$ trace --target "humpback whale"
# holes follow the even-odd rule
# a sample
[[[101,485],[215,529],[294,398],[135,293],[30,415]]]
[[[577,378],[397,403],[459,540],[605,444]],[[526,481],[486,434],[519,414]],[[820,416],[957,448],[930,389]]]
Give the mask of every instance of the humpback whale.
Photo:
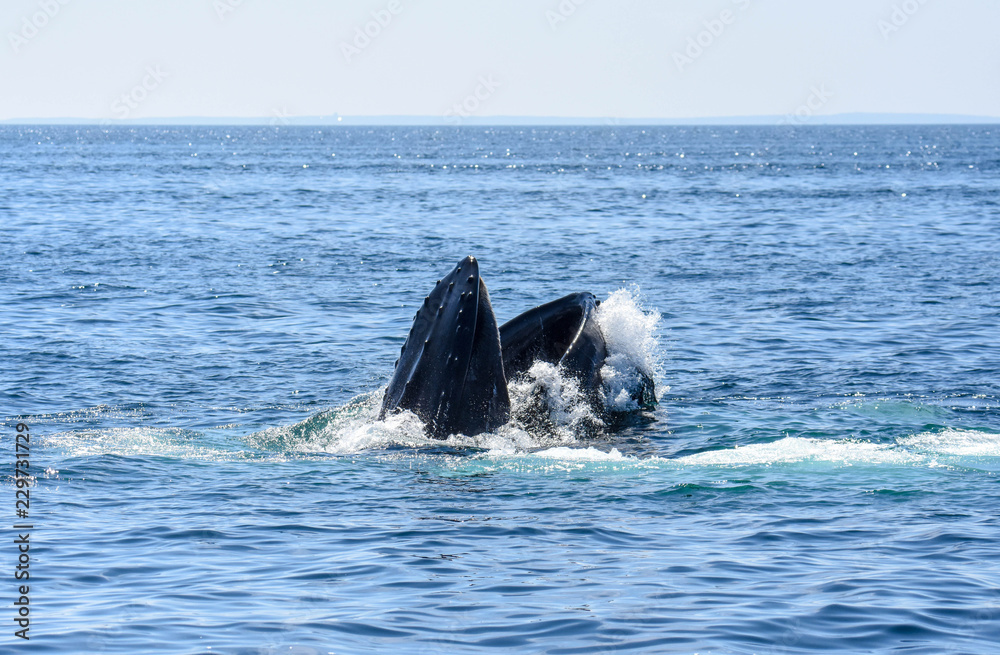
[[[394,373],[386,390],[379,419],[383,419],[387,413],[405,409],[410,410],[421,418],[432,436],[439,438],[458,432],[470,435],[490,431],[506,423],[510,414],[510,405],[503,365],[499,332],[486,285],[479,275],[478,262],[470,256],[459,262],[456,268],[438,282],[416,314],[413,325],[397,360]]]
[[[430,436],[441,439],[456,433],[473,435],[494,430],[510,420],[511,406],[506,382],[526,373],[536,361],[548,362],[577,379],[590,404],[603,414],[601,369],[607,356],[607,346],[595,316],[599,301],[590,293],[574,293],[524,312],[498,328],[487,287],[480,275],[478,261],[469,255],[437,283],[417,312],[384,395],[379,419],[403,410],[410,410],[423,421]],[[640,374],[642,383],[633,397],[643,409],[656,404],[650,377]]]

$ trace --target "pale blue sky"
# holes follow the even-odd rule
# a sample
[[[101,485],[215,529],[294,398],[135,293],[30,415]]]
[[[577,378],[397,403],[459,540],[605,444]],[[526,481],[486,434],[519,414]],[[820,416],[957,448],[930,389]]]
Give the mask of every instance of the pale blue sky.
[[[531,116],[661,118],[843,113],[856,112],[1000,115],[1000,3],[996,0],[659,0],[143,0],[4,0],[0,21],[2,28],[0,118],[256,117],[322,115],[444,115],[456,107],[474,116]],[[354,40],[365,27],[375,36]]]

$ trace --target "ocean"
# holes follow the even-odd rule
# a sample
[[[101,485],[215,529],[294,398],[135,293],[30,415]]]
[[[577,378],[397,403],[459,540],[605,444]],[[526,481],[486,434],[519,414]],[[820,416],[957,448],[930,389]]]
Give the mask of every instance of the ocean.
[[[606,127],[0,127],[2,443],[6,460],[0,651],[52,653],[659,653],[767,655],[828,652],[929,654],[1000,653],[1000,126],[910,126]],[[377,421],[380,399],[416,310],[437,281],[467,254],[477,257],[499,321],[571,292],[590,291],[606,302],[603,328],[616,353],[652,371],[659,406],[613,426],[581,428],[578,407],[554,380],[553,430],[534,431],[514,422],[490,434],[429,440],[412,414]],[[17,424],[30,431],[30,477],[14,469]],[[15,579],[19,536],[30,523],[30,581]],[[15,635],[26,604],[14,604],[30,582],[29,643]],[[17,480],[29,480],[30,511],[15,515]]]

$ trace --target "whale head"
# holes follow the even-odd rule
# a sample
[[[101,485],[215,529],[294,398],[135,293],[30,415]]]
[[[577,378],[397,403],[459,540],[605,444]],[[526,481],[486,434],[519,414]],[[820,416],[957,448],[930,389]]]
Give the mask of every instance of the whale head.
[[[470,256],[463,259],[434,287],[417,312],[383,399],[380,417],[403,410],[410,410],[423,420],[430,435],[438,439],[457,433],[472,435],[492,430],[506,423],[511,412],[502,359],[499,332],[487,288],[480,275],[478,261]]]

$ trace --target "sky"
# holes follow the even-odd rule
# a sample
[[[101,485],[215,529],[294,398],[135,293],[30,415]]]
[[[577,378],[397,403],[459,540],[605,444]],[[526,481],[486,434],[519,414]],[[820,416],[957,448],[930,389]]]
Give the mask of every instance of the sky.
[[[458,117],[516,116],[657,119],[769,115],[802,117],[854,113],[953,114],[1000,117],[1000,2],[994,0],[416,0],[4,0],[0,15],[0,120],[25,118],[145,119],[163,117],[415,116]]]

